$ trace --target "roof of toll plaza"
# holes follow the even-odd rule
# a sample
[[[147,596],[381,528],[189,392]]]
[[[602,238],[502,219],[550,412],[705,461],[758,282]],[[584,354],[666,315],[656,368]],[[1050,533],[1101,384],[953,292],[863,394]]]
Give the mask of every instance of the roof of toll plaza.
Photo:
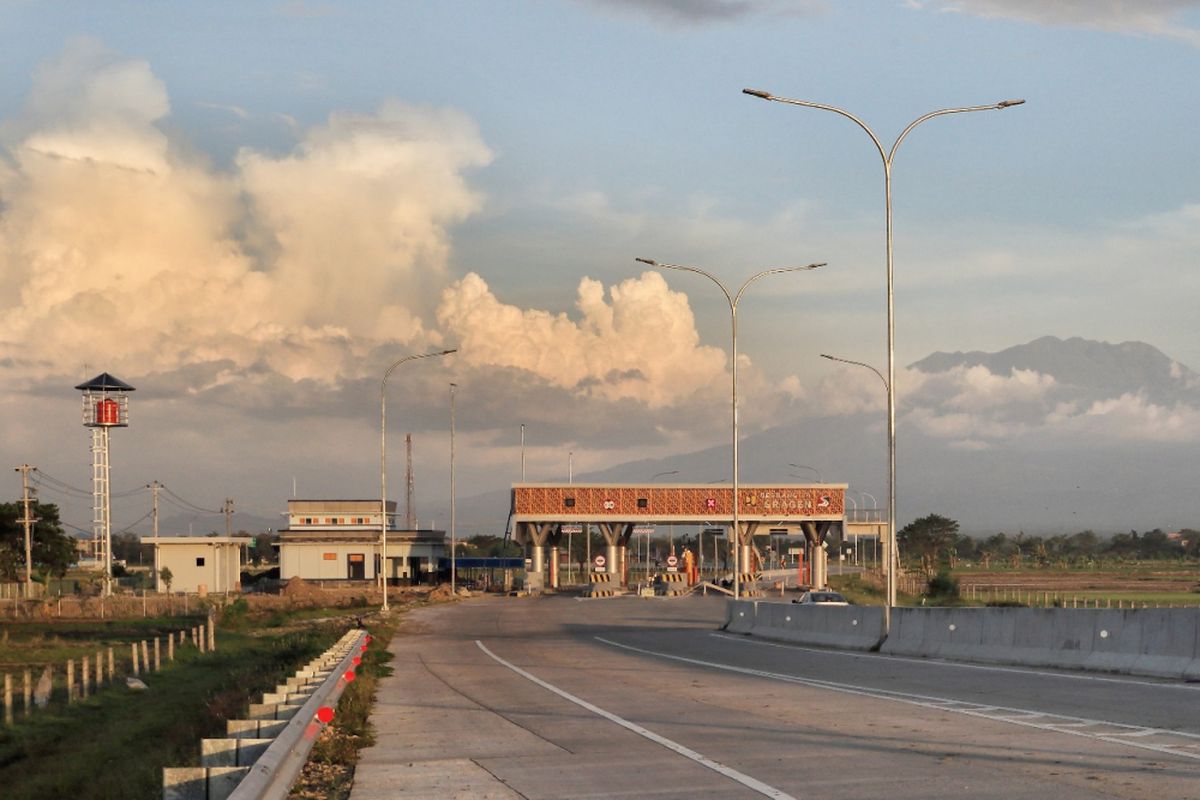
[[[573,483],[514,483],[512,487],[512,521],[517,522],[595,522],[604,521],[712,524],[732,519],[733,491],[730,485],[694,484],[595,484]],[[744,484],[739,486],[739,519],[743,521],[774,522],[831,521],[844,519],[846,484]]]

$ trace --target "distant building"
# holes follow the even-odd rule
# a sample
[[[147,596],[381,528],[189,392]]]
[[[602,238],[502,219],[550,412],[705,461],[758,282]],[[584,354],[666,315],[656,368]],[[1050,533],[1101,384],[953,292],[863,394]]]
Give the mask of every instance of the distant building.
[[[168,588],[161,576],[162,568],[168,568],[172,577],[169,591],[195,593],[223,593],[240,591],[241,559],[242,548],[250,544],[251,537],[206,536],[202,537],[189,536],[161,537],[142,537],[142,543],[155,545],[154,573],[158,592],[167,592]]]
[[[436,530],[400,530],[395,527],[396,502],[387,502],[387,569],[382,568],[380,500],[327,500],[293,499],[288,501],[287,527],[279,531],[280,577],[285,580],[297,576],[306,580],[327,581],[375,581],[382,571],[390,584],[436,583],[441,561],[446,557],[445,532]]]

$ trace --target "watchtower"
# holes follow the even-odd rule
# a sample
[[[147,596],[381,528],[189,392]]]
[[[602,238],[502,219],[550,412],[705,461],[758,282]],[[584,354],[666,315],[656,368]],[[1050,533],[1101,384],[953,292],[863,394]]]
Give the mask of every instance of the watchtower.
[[[109,452],[109,428],[128,426],[128,393],[136,389],[106,372],[74,387],[82,392],[82,413],[83,425],[91,429],[93,465],[93,518],[92,523],[93,543],[97,558],[103,560],[105,577],[104,594],[110,597],[112,589],[111,510]]]

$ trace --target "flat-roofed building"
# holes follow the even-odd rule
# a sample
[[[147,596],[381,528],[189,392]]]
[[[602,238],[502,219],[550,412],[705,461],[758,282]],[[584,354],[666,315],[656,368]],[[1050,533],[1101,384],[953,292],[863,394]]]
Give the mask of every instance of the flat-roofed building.
[[[396,502],[387,502],[387,569],[382,569],[381,513],[379,500],[335,500],[293,499],[288,501],[287,526],[279,532],[280,576],[283,580],[295,577],[316,581],[375,581],[382,571],[390,584],[427,583],[436,582],[441,562],[446,556],[445,532],[436,530],[400,530],[395,525]]]
[[[242,548],[250,544],[251,537],[203,536],[188,536],[168,537],[142,537],[142,543],[155,545],[154,570],[157,590],[164,593],[168,588],[161,575],[163,567],[169,569],[171,576],[170,591],[193,593],[223,593],[240,591],[241,559]]]

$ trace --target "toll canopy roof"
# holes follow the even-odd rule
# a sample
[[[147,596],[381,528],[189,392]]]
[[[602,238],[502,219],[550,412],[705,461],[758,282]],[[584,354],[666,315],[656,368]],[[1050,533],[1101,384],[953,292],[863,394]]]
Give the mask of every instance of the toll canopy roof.
[[[135,388],[107,372],[103,372],[90,380],[74,387],[75,389],[83,391],[116,391],[120,392],[129,391],[135,391]]]

